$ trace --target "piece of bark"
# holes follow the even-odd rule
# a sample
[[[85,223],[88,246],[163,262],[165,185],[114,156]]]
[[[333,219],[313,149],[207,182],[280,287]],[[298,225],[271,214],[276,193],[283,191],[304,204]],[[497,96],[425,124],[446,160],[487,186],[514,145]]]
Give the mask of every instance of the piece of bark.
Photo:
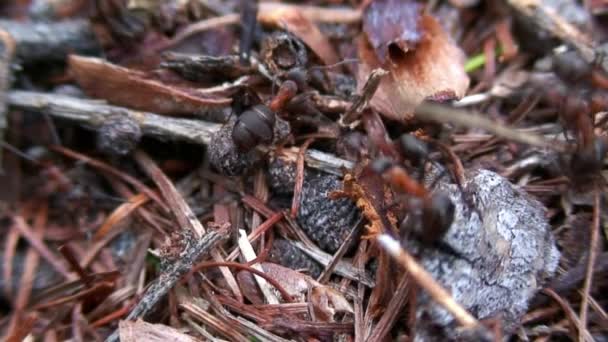
[[[16,45],[16,58],[21,62],[25,64],[30,64],[43,62],[47,63],[52,62],[64,61],[68,54],[73,53],[84,55],[100,55],[101,49],[89,22],[86,20],[77,20],[69,20],[57,22],[20,22],[8,20],[0,20],[0,28],[9,33]]]

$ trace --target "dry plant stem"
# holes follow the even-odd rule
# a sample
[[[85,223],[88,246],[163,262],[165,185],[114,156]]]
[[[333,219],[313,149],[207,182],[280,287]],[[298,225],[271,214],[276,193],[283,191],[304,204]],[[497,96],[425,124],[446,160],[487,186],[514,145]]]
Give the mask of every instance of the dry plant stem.
[[[14,218],[15,222],[14,226],[19,232],[30,244],[33,248],[37,250],[40,255],[55,268],[55,270],[69,280],[74,280],[78,278],[69,272],[68,270],[48,248],[41,239],[37,237],[21,216],[17,216]]]
[[[308,138],[300,148],[297,159],[296,164],[296,177],[294,187],[294,192],[290,214],[291,218],[295,219],[298,213],[301,199],[302,191],[304,180],[304,158],[306,151],[310,145],[314,142],[315,138]]]
[[[408,274],[403,274],[401,279],[398,285],[392,300],[390,302],[381,318],[370,336],[365,340],[374,341],[381,341],[385,339],[396,322],[408,298],[409,280]]]
[[[201,308],[194,302],[190,303],[180,303],[179,307],[185,311],[190,315],[195,318],[201,322],[206,326],[211,327],[213,331],[219,333],[231,341],[241,341],[245,342],[249,341],[249,340],[229,326],[226,322],[213,316],[212,314],[205,310]]]
[[[137,305],[133,309],[126,318],[128,320],[134,320],[145,317],[158,302],[177,282],[181,277],[191,270],[194,264],[202,257],[213,249],[217,243],[221,241],[226,232],[224,231],[208,231],[199,239],[193,240],[191,245],[183,252],[183,256],[179,259],[167,270],[160,274],[160,276],[152,282]],[[107,342],[118,341],[118,332],[117,330],[105,340]]]
[[[559,15],[557,12],[547,6],[543,6],[542,0],[508,0],[508,4],[520,14],[527,18],[531,22],[550,32],[555,36],[565,42],[575,47],[585,61],[590,64],[596,63],[600,54],[595,48],[589,38]],[[606,62],[601,64],[605,71],[608,71]]]
[[[566,151],[565,145],[557,141],[549,141],[535,134],[522,132],[491,120],[479,114],[465,110],[427,102],[424,102],[416,108],[415,112],[416,118],[442,123],[450,123],[454,125],[469,128],[476,128],[485,130],[496,135],[510,140],[529,145],[542,148],[550,148],[559,151]]]
[[[600,205],[600,194],[598,189],[594,193],[594,199],[593,216],[591,230],[591,238],[589,250],[589,254],[584,285],[580,310],[580,323],[581,327],[578,334],[578,339],[583,340],[587,325],[587,317],[588,305],[593,276],[595,262],[597,255],[599,241],[600,219],[599,215]]]
[[[412,256],[400,246],[399,242],[395,240],[387,234],[382,234],[377,237],[377,241],[384,250],[390,255],[402,266],[407,270],[409,275],[413,278],[420,287],[427,291],[432,298],[441,305],[454,316],[458,323],[465,327],[471,327],[478,326],[480,323],[468,312],[459,304],[455,301],[449,293],[435,281],[431,275],[419,265]]]
[[[328,282],[329,278],[333,272],[338,263],[349,248],[352,244],[354,240],[359,234],[363,226],[363,216],[355,224],[355,225],[347,237],[339,248],[333,256],[330,262],[326,265],[324,269],[317,279],[318,282],[323,283]],[[358,270],[361,271],[361,269]]]
[[[351,280],[360,282],[369,287],[375,287],[375,281],[366,273],[361,271],[356,267],[343,261],[339,261],[334,268],[336,274]],[[332,261],[332,256],[322,251],[313,244],[312,247],[298,241],[299,242],[290,242],[316,261],[327,267]]]
[[[12,91],[7,94],[7,103],[11,106],[40,113],[44,112],[55,117],[70,120],[95,129],[103,125],[109,116],[119,114],[131,117],[139,124],[143,134],[161,139],[177,140],[206,145],[210,142],[211,136],[221,128],[221,124],[212,123],[199,120],[186,119],[167,117],[151,113],[140,112],[106,104],[102,101],[83,99],[49,93],[18,91]],[[310,149],[306,153],[305,159],[307,166],[337,175],[342,175],[342,168],[352,169],[354,163],[342,159],[330,154]],[[283,149],[279,152],[295,162],[299,150],[297,147],[289,149]],[[259,147],[261,152],[270,152],[268,148]]]
[[[362,89],[361,94],[352,104],[348,111],[344,115],[342,119],[343,124],[349,125],[359,118],[364,109],[365,109],[378,88],[380,84],[382,77],[388,74],[388,71],[381,68],[372,70],[368,78]]]
[[[594,340],[587,330],[583,328],[580,321],[571,306],[552,289],[550,288],[546,288],[541,291],[556,301],[560,306],[564,312],[567,318],[570,322],[571,326],[576,327],[578,331],[583,331],[582,339],[578,341],[585,342],[590,342],[594,341]],[[572,336],[574,340],[574,333]]]

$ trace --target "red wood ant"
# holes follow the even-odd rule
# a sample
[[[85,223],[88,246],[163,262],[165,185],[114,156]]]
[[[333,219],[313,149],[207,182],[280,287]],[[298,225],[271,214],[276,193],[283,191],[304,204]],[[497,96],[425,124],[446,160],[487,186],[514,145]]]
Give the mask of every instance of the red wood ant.
[[[371,166],[372,170],[382,175],[385,180],[394,188],[403,194],[413,196],[411,197],[397,196],[398,199],[405,198],[408,209],[409,217],[407,217],[401,222],[400,230],[405,236],[410,235],[426,246],[434,246],[455,256],[463,258],[461,254],[441,240],[450,228],[453,222],[455,213],[455,205],[447,194],[440,192],[430,192],[422,185],[408,175],[404,168],[385,158],[381,158],[374,161]]]
[[[589,101],[583,98],[552,93],[548,96],[553,99],[558,99],[560,107],[559,115],[566,128],[574,132],[576,137],[576,143],[567,157],[565,161],[568,174],[571,181],[577,185],[581,185],[598,179],[599,172],[601,171],[606,154],[608,150],[607,142],[605,137],[596,136],[594,132],[594,122],[592,113],[599,111],[607,106],[606,100],[596,91],[589,97]]]

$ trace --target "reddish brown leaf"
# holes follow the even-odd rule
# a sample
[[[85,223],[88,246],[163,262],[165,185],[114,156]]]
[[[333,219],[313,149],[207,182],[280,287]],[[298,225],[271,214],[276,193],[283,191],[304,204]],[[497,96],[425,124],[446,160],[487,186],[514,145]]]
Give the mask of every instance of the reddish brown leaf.
[[[464,69],[465,55],[454,43],[434,17],[420,13],[414,5],[407,5],[395,0],[376,0],[366,9],[364,30],[366,34],[359,41],[358,48],[361,61],[357,76],[359,86],[363,84],[373,69],[382,67],[390,71],[390,77],[383,78],[377,91],[370,103],[373,108],[390,118],[398,120],[406,120],[411,118],[415,107],[426,99],[441,101],[459,98],[464,95],[469,85],[469,79]],[[402,22],[398,23],[396,18],[400,18]],[[413,17],[417,12],[418,18]]]
[[[189,115],[202,114],[211,108],[225,106],[230,103],[232,99],[221,97],[204,97],[190,90],[181,89],[175,86],[169,86],[157,81],[148,78],[141,72],[117,66],[100,59],[77,56],[71,55],[69,59],[69,70],[77,82],[89,96],[104,99],[111,103],[118,105],[145,111],[168,115]]]

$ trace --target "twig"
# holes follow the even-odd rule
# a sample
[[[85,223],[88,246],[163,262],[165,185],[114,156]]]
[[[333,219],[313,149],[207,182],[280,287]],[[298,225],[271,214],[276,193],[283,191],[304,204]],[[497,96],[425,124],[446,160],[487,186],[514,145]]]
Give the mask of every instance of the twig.
[[[566,147],[561,143],[557,141],[547,140],[535,134],[522,132],[493,121],[476,113],[470,112],[465,110],[427,102],[424,102],[416,108],[415,114],[418,119],[434,121],[440,123],[450,123],[459,126],[470,128],[477,128],[485,130],[503,138],[541,148],[548,148],[560,151],[565,151]]]
[[[157,278],[151,284],[139,303],[133,309],[125,319],[132,320],[143,317],[149,313],[150,311],[158,302],[175,284],[183,275],[190,271],[195,263],[204,255],[210,252],[216,244],[220,242],[225,235],[225,231],[207,231],[203,237],[199,239],[193,239],[183,252],[180,258]],[[118,330],[115,330],[106,340],[105,342],[118,341]]]
[[[579,337],[582,330],[582,339],[577,341],[584,342],[590,342],[594,340],[587,330],[581,325],[581,321],[579,320],[571,306],[551,288],[545,288],[541,291],[556,301],[560,306],[566,315],[567,318],[574,327],[576,327],[579,332]],[[571,337],[574,338],[574,336]]]
[[[599,241],[600,221],[599,215],[600,207],[600,195],[598,189],[594,193],[594,197],[593,218],[591,228],[591,239],[589,249],[589,255],[587,263],[586,275],[582,293],[582,298],[580,310],[580,328],[578,332],[578,338],[581,342],[585,336],[587,322],[588,300],[592,283],[595,262],[597,255]]]
[[[59,22],[21,22],[9,20],[0,20],[0,28],[9,33],[16,45],[16,58],[27,64],[41,62],[64,61],[67,55],[71,53],[83,55],[96,55],[100,54],[101,50],[89,21],[84,19],[80,20],[67,20]]]
[[[361,95],[359,95],[348,110],[341,119],[342,123],[347,126],[351,124],[360,117],[363,111],[367,106],[369,102],[375,93],[382,79],[382,77],[388,74],[388,71],[381,68],[377,68],[372,71],[369,76],[361,91]]]
[[[190,207],[179,193],[171,181],[147,154],[141,151],[137,151],[134,156],[138,163],[156,184],[161,191],[172,211],[182,229],[190,228],[199,238],[207,232]],[[227,268],[221,268],[220,270],[226,281],[237,298],[242,298],[242,296],[235,278]],[[216,250],[212,250],[211,254],[214,260],[219,261],[224,261],[222,255]]]
[[[120,107],[108,105],[101,101],[83,99],[48,93],[20,91],[10,91],[7,97],[8,104],[16,108],[25,109],[41,113],[45,112],[55,117],[70,120],[95,129],[103,125],[109,116],[118,114],[128,116],[132,118],[139,123],[143,134],[165,140],[171,139],[206,145],[211,141],[211,136],[221,128],[221,124],[212,123],[199,120],[185,119],[161,116],[157,114],[135,111]],[[306,153],[305,159],[307,166],[337,175],[342,175],[342,169],[352,169],[354,163],[317,150],[310,149]],[[294,147],[290,149],[283,149],[279,152],[291,160],[296,161],[299,149]],[[270,152],[270,149],[260,147],[261,152]]]
[[[0,141],[3,141],[5,131],[7,127],[7,121],[6,117],[7,111],[6,93],[11,83],[11,65],[15,51],[15,42],[7,31],[0,29]],[[0,146],[0,172],[2,169],[3,156],[2,149]]]
[[[317,281],[321,283],[325,283],[329,278],[338,264],[342,257],[347,251],[354,241],[359,235],[363,226],[364,220],[362,216],[355,224],[353,228],[347,237],[333,256],[330,262],[326,265],[324,269],[317,279]],[[358,270],[361,271],[361,269]]]
[[[378,242],[382,248],[398,261],[399,264],[404,267],[419,286],[427,291],[431,297],[441,305],[449,312],[453,315],[456,320],[464,327],[473,327],[480,326],[478,321],[459,304],[455,301],[449,293],[435,281],[431,275],[415,261],[413,257],[400,246],[399,242],[395,240],[387,234],[382,234],[377,237]]]

